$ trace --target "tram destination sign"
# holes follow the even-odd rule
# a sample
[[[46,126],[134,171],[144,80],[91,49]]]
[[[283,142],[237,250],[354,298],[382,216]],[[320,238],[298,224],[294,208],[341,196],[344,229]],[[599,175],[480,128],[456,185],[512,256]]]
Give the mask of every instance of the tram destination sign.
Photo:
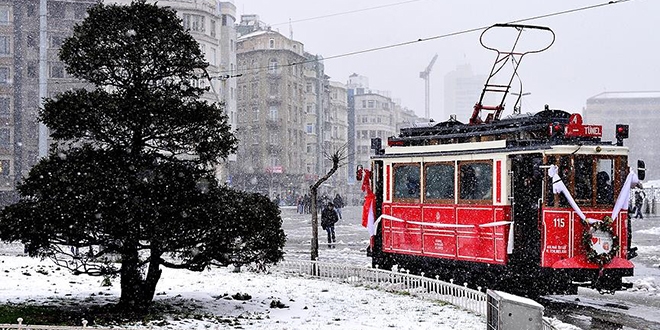
[[[582,117],[579,113],[575,113],[570,116],[568,124],[565,129],[565,136],[570,137],[591,137],[598,138],[602,137],[602,125],[584,125],[582,121]]]

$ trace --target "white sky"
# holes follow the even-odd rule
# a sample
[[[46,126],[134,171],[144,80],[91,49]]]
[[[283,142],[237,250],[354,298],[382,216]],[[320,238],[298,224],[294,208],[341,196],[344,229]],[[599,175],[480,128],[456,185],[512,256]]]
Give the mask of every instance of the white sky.
[[[548,26],[556,32],[556,43],[544,53],[528,55],[522,62],[519,72],[523,79],[524,91],[532,94],[525,97],[523,108],[532,111],[542,110],[545,103],[571,112],[580,112],[586,104],[586,99],[605,91],[660,90],[660,66],[657,62],[660,22],[656,17],[660,12],[660,0],[630,0],[622,3],[521,23]],[[569,10],[609,2],[605,0],[560,0],[552,1],[530,0],[342,0],[320,1],[284,0],[234,0],[238,14],[256,14],[265,22],[284,35],[289,37],[289,20],[293,21],[293,38],[304,43],[306,51],[327,57],[457,32],[464,30]],[[434,54],[440,55],[431,72],[431,117],[439,121],[449,116],[443,113],[443,77],[460,64],[469,63],[476,74],[488,74],[496,56],[479,45],[479,31],[452,37],[438,39],[395,48],[329,60],[325,62],[327,74],[335,81],[345,82],[353,72],[369,77],[370,89],[391,91],[393,97],[420,115],[424,116],[424,81],[418,76],[428,65]],[[306,19],[351,11],[355,12],[330,17],[307,20]],[[510,114],[514,99],[509,99],[504,115]],[[457,115],[460,121],[468,117],[472,109],[466,109],[465,113]]]

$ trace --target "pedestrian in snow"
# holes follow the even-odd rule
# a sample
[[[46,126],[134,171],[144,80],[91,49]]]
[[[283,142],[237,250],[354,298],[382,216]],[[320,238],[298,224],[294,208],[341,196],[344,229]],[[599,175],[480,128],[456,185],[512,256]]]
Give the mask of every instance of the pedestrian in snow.
[[[635,209],[636,215],[635,213],[635,218],[638,218],[643,219],[642,209],[645,196],[645,193],[642,191],[639,191],[635,192]]]
[[[342,219],[341,207],[342,209],[344,205],[343,200],[339,194],[337,193],[332,203],[333,203],[336,211],[338,215],[339,219]]]
[[[335,225],[338,221],[338,217],[337,213],[334,209],[334,205],[332,203],[328,203],[326,208],[323,209],[321,216],[321,226],[327,233],[328,247],[332,248],[336,247],[332,244],[336,241],[335,234]]]

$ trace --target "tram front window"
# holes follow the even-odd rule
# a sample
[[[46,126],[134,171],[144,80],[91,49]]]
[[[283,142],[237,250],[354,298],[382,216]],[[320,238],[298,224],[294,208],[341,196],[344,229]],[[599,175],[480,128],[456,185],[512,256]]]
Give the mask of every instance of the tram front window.
[[[615,171],[613,159],[599,159],[597,163],[597,168],[596,183],[597,187],[596,192],[596,204],[614,204],[614,191],[612,183],[612,178],[614,178],[614,171]]]
[[[590,204],[592,198],[593,192],[593,158],[579,157],[575,157],[575,197],[576,201],[582,201],[586,202]]]
[[[599,158],[577,155],[572,159],[568,156],[560,156],[559,167],[559,173],[560,177],[579,206],[595,206],[614,205],[615,191],[613,182],[618,178],[622,177],[622,173],[615,177],[616,171],[615,163],[615,158]],[[546,205],[558,207],[567,207],[568,203],[564,195],[553,193],[551,180],[547,180],[546,191]],[[547,158],[547,164],[557,164],[557,159],[554,155]],[[572,162],[573,166],[569,166]]]

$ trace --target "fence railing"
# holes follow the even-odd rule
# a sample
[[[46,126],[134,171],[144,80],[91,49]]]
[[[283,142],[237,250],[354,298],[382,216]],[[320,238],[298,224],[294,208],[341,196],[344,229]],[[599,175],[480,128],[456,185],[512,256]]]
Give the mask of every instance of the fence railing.
[[[84,330],[91,329],[87,327],[88,321],[84,319],[82,321],[82,326],[58,326],[36,325],[22,325],[23,318],[18,318],[17,320],[18,324],[0,324],[0,330],[20,329],[23,330],[77,330],[86,329]],[[116,328],[120,330],[122,329]]]
[[[314,277],[325,278],[347,283],[366,284],[374,285],[387,291],[398,292],[405,292],[411,295],[427,299],[443,301],[470,311],[482,316],[486,316],[486,293],[466,287],[430,278],[403,272],[395,272],[373,268],[300,260],[294,261],[284,261],[278,264],[279,268]]]
[[[280,262],[277,267],[285,271],[290,271],[300,274],[320,278],[325,278],[345,283],[374,285],[379,288],[393,292],[405,292],[411,295],[425,299],[441,301],[446,302],[485,317],[487,312],[487,294],[481,291],[435,279],[403,272],[392,271],[341,264],[324,263],[316,261],[294,260]],[[544,318],[543,323],[543,330],[557,330]]]

